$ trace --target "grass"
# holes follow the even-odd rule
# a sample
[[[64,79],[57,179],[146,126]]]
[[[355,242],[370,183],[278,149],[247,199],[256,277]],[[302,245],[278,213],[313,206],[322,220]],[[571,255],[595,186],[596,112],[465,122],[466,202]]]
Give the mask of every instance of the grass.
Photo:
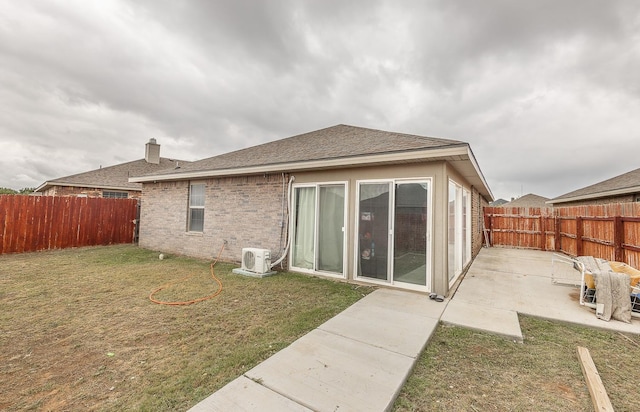
[[[638,383],[640,336],[617,333],[522,316],[520,320],[524,338],[524,344],[515,343],[501,337],[457,327],[440,325],[419,360],[414,371],[395,403],[395,411],[591,411],[593,407],[577,356],[577,345],[588,348],[612,403],[616,411],[637,411],[639,399]]]
[[[174,307],[154,304],[147,299],[151,290],[192,273],[191,279],[156,294],[158,300],[187,300],[215,293],[217,287],[210,277],[209,262],[172,256],[160,261],[154,252],[126,245],[0,256],[0,410],[185,410],[370,292],[369,288],[287,273],[259,280],[231,274],[231,265],[219,264],[214,269],[224,286],[222,293],[213,299],[190,306]],[[503,411],[563,411],[594,410],[576,354],[577,345],[588,347],[616,411],[637,411],[640,337],[527,317],[520,317],[525,343],[517,344],[500,337],[463,328],[440,325],[427,346],[395,404],[395,411]]]
[[[222,293],[213,299],[189,306],[170,306],[153,304],[148,298],[149,292],[166,283],[193,273],[192,279],[156,294],[154,298],[162,300],[187,300],[213,294],[217,287],[210,274],[208,261],[171,256],[159,261],[157,253],[127,245],[0,256],[0,366],[0,410],[185,410],[235,378],[369,293],[369,288],[288,273],[262,279],[248,278],[231,273],[232,266],[219,263],[214,271],[224,286]]]

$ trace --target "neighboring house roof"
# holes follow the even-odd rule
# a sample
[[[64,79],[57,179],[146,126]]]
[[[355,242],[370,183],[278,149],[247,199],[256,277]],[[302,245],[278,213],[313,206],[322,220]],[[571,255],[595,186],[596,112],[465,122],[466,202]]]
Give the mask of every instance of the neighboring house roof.
[[[313,170],[392,163],[416,162],[426,160],[447,160],[484,196],[492,200],[493,196],[480,170],[468,144],[461,141],[405,134],[344,125],[339,125],[200,160],[170,172],[162,172],[131,178],[131,182],[146,182],[191,179],[222,176],[265,173],[269,172]]]
[[[592,185],[570,192],[552,199],[547,202],[553,204],[586,200],[607,197],[618,196],[637,193],[640,193],[640,168]]]
[[[550,207],[546,202],[550,199],[545,197],[533,194],[527,194],[516,199],[512,201],[505,203],[499,206],[506,207]]]
[[[162,170],[175,170],[176,167],[190,163],[191,162],[181,161],[165,158],[160,158],[158,164],[148,162],[144,159],[137,160],[103,168],[59,178],[47,181],[34,190],[37,192],[42,192],[54,186],[81,187],[106,189],[115,190],[125,190],[142,191],[142,183],[129,182],[129,177],[151,173]]]
[[[494,207],[502,206],[503,205],[508,202],[507,200],[500,198],[490,203],[489,206]]]

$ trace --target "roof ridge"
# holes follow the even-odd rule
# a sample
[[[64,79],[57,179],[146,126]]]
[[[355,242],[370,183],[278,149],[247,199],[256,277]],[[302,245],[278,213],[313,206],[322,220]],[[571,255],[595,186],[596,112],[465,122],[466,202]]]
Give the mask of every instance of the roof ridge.
[[[278,143],[285,144],[293,140],[320,134],[342,127],[354,130],[367,131],[383,134],[423,140],[427,140],[444,144],[453,145],[468,144],[459,140],[447,139],[438,137],[424,136],[413,134],[385,131],[385,130],[342,124],[336,125],[327,127],[310,132],[306,132],[283,138],[269,141],[255,145],[246,147],[197,160],[191,163],[199,163],[223,156],[228,157],[239,154],[245,151],[255,151],[270,145]],[[400,149],[398,150],[390,150],[389,153],[408,149]],[[349,157],[353,155],[348,154],[340,157]]]
[[[52,180],[47,180],[50,182],[62,181],[63,179],[67,179],[100,171],[107,171],[110,169],[118,168],[122,168],[126,166],[134,163],[138,163],[142,161],[147,163],[144,157],[140,159],[138,159],[113,165],[102,167],[97,168],[82,172],[60,177]],[[160,157],[160,160],[164,160],[174,162],[194,163],[192,161],[188,161],[184,160],[168,158],[164,157]]]

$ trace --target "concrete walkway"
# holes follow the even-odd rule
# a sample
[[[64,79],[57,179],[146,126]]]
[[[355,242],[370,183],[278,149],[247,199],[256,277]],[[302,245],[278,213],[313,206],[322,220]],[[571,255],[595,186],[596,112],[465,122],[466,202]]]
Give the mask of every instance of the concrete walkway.
[[[411,371],[417,359],[437,326],[446,304],[433,301],[423,294],[387,289],[379,289],[368,295],[344,311],[247,372],[192,408],[191,411],[370,411],[384,411],[390,408]]]
[[[640,333],[640,320],[634,319],[631,324],[615,321],[605,322],[596,318],[593,310],[578,305],[578,288],[558,285],[552,282],[552,273],[565,270],[562,276],[576,276],[572,268],[552,263],[553,253],[527,250],[490,248],[482,250],[471,266],[452,298],[439,303],[429,299],[428,295],[389,289],[377,290],[244,374],[195,406],[190,411],[384,411],[389,410],[422,351],[441,320],[446,323],[493,333],[521,342],[523,338],[518,319],[519,313],[624,332]]]

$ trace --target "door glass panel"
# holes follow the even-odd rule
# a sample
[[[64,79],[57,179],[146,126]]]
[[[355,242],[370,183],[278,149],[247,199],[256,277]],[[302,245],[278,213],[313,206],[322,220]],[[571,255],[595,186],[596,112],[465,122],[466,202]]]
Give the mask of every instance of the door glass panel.
[[[389,183],[362,183],[359,189],[359,196],[358,249],[359,253],[358,264],[358,272],[360,276],[384,280],[388,280],[388,269],[389,217]]]
[[[468,204],[469,200],[468,191],[463,188],[462,193],[462,198],[461,205],[462,209],[461,224],[462,228],[461,232],[461,268],[467,263],[469,258],[468,254],[469,238],[469,228],[467,227],[468,223]]]
[[[456,223],[457,219],[456,214],[457,205],[456,186],[453,182],[449,182],[448,211],[448,254],[448,278],[450,282],[456,275],[456,242],[457,244],[456,235]]]
[[[394,254],[393,277],[394,281],[426,286],[427,219],[428,215],[427,211],[428,187],[426,183],[401,183],[395,185],[394,248]]]
[[[328,185],[319,187],[319,204],[317,262],[317,270],[339,273],[343,273],[344,224],[344,210],[345,190],[344,185]]]
[[[461,273],[464,266],[470,259],[471,236],[470,225],[470,207],[469,191],[450,180],[449,185],[449,210],[448,233],[448,276],[450,283]]]
[[[303,187],[295,189],[295,203],[296,207],[295,212],[293,248],[292,265],[299,268],[313,269],[315,244],[314,246],[315,236],[315,198],[316,192],[315,187]]]

